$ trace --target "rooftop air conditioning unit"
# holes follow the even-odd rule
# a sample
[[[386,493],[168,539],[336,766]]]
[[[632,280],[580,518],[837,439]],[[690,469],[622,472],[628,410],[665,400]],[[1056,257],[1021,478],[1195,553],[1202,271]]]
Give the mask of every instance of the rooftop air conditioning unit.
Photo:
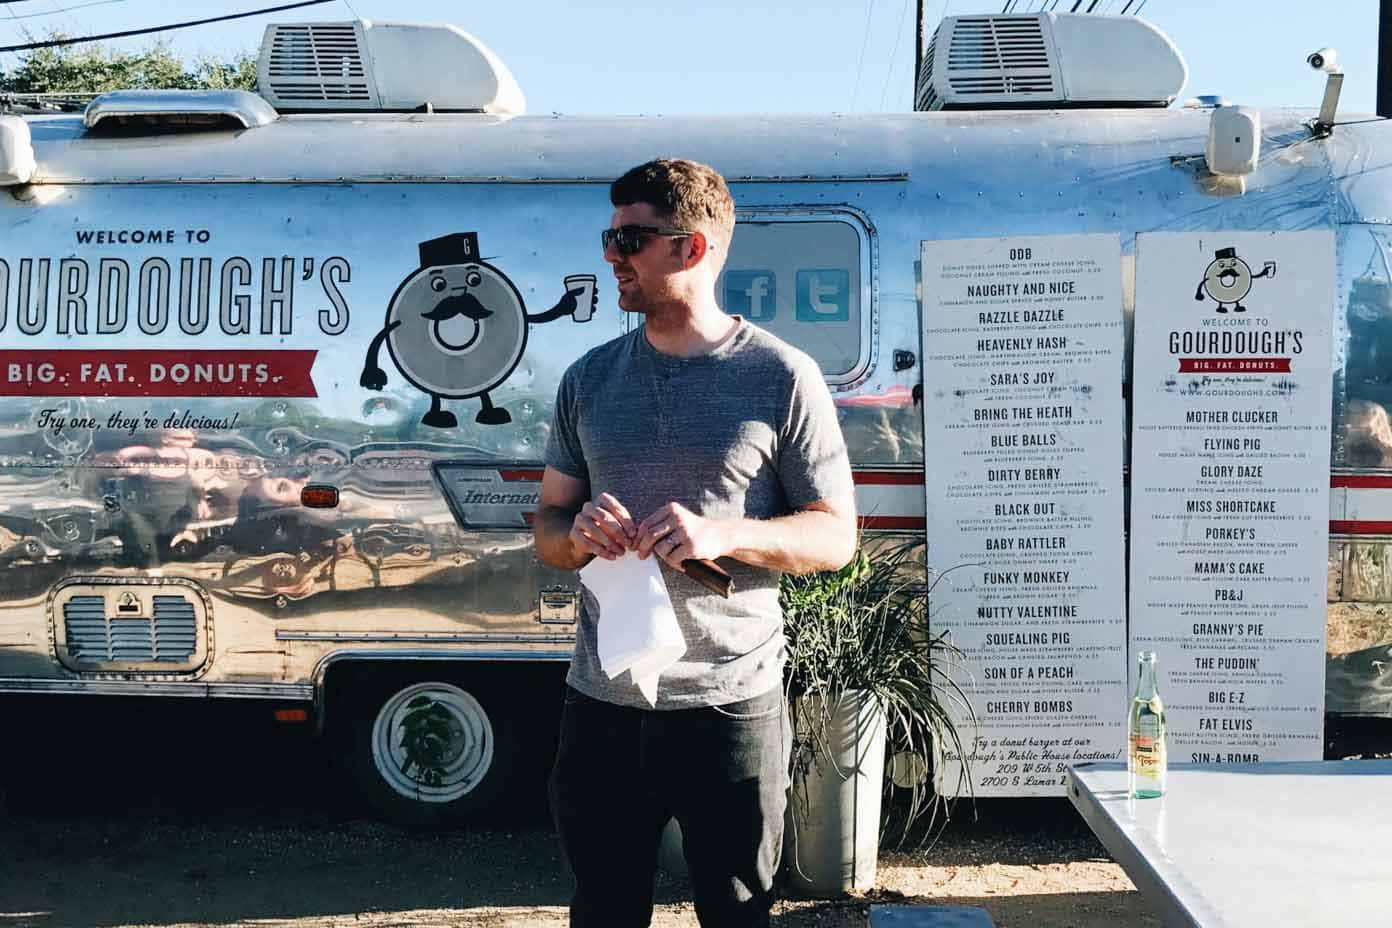
[[[1175,100],[1187,80],[1187,68],[1176,46],[1152,24],[1133,17],[1045,13],[1025,15],[947,16],[941,22],[924,56],[915,93],[915,110],[1098,107],[1165,107]]]
[[[257,71],[259,93],[279,111],[337,111],[350,110],[413,111],[425,109],[519,115],[525,111],[525,97],[505,64],[479,40],[454,26],[358,21],[268,25],[262,42]]]

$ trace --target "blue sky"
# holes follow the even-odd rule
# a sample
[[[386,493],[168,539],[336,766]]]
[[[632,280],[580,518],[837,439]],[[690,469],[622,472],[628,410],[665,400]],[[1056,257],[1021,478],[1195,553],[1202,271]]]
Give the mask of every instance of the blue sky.
[[[509,64],[535,113],[698,113],[903,111],[911,108],[915,0],[707,0],[688,4],[606,0],[482,3],[436,0],[334,0],[321,6],[165,34],[176,53],[228,54],[256,49],[267,21],[363,19],[452,22],[477,35]],[[1304,64],[1305,56],[1319,46],[1336,46],[1346,74],[1342,112],[1371,112],[1376,98],[1377,0],[1146,0],[1144,16],[1168,33],[1185,56],[1191,74],[1185,96],[1216,93],[1237,104],[1319,106],[1324,80]],[[23,42],[26,28],[42,37],[51,29],[80,34],[120,30],[278,4],[281,0],[29,0],[0,7],[0,45]],[[1000,12],[1005,0],[925,0],[930,29],[945,9],[948,14]],[[1121,10],[1127,0],[1100,0],[1099,9]],[[1038,0],[1019,0],[1018,9],[1036,6]],[[138,49],[148,38],[120,43]]]

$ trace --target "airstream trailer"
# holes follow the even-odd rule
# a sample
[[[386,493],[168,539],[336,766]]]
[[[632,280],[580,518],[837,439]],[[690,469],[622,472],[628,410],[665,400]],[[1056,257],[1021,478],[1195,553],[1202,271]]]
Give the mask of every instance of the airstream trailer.
[[[1122,313],[1133,312],[1136,234],[1196,230],[1328,230],[1336,237],[1338,281],[1329,523],[1327,713],[1392,715],[1391,619],[1392,557],[1392,249],[1392,130],[1377,121],[1327,127],[1312,110],[1262,112],[1259,153],[1245,174],[1218,174],[1206,158],[1215,108],[1174,105],[1184,66],[1161,36],[1124,61],[1078,63],[1041,46],[1039,62],[992,64],[997,79],[954,84],[936,42],[924,63],[915,113],[705,118],[528,116],[508,69],[477,40],[451,28],[357,22],[272,25],[260,56],[260,92],[133,92],[99,95],[78,112],[31,110],[0,116],[0,531],[0,692],[258,699],[310,708],[320,725],[348,728],[357,780],[381,812],[416,822],[476,814],[509,790],[532,698],[555,690],[570,652],[580,586],[534,557],[529,528],[558,379],[573,358],[627,330],[597,241],[610,216],[606,184],[631,165],[668,153],[712,163],[730,180],[740,213],[720,292],[725,307],[806,350],[819,362],[841,410],[865,533],[932,534],[925,518],[920,267],[924,240],[1110,232],[1121,238]],[[1088,42],[1104,47],[1107,30],[1154,29],[1136,20],[1087,16]],[[977,18],[1063,31],[1075,18],[1043,15]],[[426,79],[413,67],[424,46],[455,67]]]

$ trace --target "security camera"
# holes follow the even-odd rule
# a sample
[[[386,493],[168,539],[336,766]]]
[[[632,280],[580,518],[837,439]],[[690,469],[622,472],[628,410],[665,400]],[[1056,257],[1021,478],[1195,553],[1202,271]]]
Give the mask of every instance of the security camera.
[[[1324,47],[1310,54],[1307,58],[1307,62],[1311,68],[1328,74],[1339,73],[1337,54],[1337,50],[1331,47]]]

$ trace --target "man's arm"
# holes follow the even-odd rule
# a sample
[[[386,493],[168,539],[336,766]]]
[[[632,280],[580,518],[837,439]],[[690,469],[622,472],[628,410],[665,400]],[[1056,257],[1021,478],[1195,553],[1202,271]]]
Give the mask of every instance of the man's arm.
[[[814,501],[794,514],[767,520],[740,519],[730,523],[730,557],[751,565],[797,574],[840,569],[854,557],[857,540],[855,502],[853,496]]]
[[[631,517],[621,503],[606,493],[593,502],[589,500],[590,490],[588,481],[572,477],[548,465],[544,471],[538,509],[533,524],[534,542],[539,558],[548,565],[564,569],[579,569],[596,556],[614,559],[624,554],[637,531]]]
[[[846,496],[814,501],[792,514],[767,520],[746,519],[718,520],[702,518],[676,502],[667,504],[638,526],[637,547],[640,558],[654,552],[678,570],[683,559],[730,557],[751,565],[796,574],[838,569],[850,561],[856,548],[856,520],[854,496]]]

